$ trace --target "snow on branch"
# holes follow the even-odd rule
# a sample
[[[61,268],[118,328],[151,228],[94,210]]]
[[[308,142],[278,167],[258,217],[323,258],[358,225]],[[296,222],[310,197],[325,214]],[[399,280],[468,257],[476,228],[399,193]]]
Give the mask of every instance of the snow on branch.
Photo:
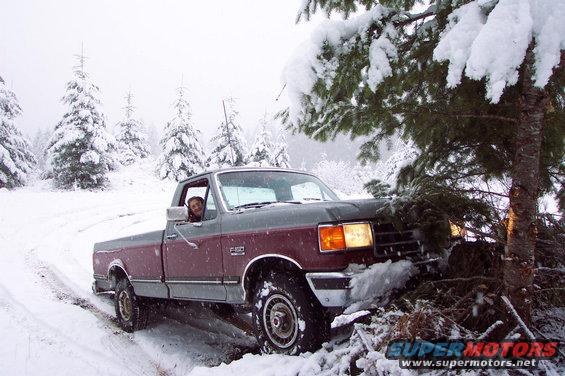
[[[438,42],[433,51],[435,62],[449,62],[446,80],[447,87],[452,88],[460,84],[463,75],[473,80],[486,80],[486,98],[493,103],[498,103],[505,89],[517,83],[520,69],[524,63],[527,50],[533,45],[534,65],[534,84],[541,89],[547,84],[554,70],[561,63],[561,51],[565,49],[565,0],[503,0],[495,1],[473,0],[452,11],[447,17],[447,25],[444,30],[436,30],[439,21],[434,24],[432,32],[439,33]],[[294,126],[309,119],[308,105],[318,112],[323,107],[325,99],[316,95],[317,83],[331,88],[341,68],[341,59],[354,51],[366,54],[366,66],[362,68],[361,80],[373,91],[387,78],[394,75],[393,63],[401,55],[409,55],[420,43],[406,43],[406,37],[414,34],[414,24],[424,19],[434,19],[449,6],[451,2],[438,2],[422,13],[412,14],[395,7],[386,7],[378,4],[365,12],[344,20],[327,20],[317,27],[308,41],[299,46],[296,53],[285,66],[283,77],[291,103],[288,112],[288,119]]]
[[[502,300],[505,304],[509,312],[514,318],[518,324],[524,331],[530,340],[534,340],[536,339],[533,333],[532,332],[526,325],[513,306],[509,300],[506,296],[502,296],[501,298]]]
[[[434,51],[434,60],[439,61],[449,61],[449,69],[447,79],[447,87],[454,87],[459,83],[464,69],[467,77],[476,80],[487,79],[487,98],[497,104],[505,88],[517,83],[520,67],[524,61],[528,47],[534,40],[535,70],[535,85],[541,88],[546,85],[553,69],[559,65],[561,50],[565,49],[565,3],[561,0],[500,0],[488,15],[481,1],[474,1],[455,10],[448,18],[450,22]]]
[[[497,328],[501,326],[503,323],[503,321],[499,320],[498,320],[495,322],[484,331],[477,339],[478,340],[484,340],[489,335]]]

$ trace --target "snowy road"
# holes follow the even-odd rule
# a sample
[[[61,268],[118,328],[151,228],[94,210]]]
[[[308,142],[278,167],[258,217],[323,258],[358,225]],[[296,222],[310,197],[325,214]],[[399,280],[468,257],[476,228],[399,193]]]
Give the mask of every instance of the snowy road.
[[[0,353],[2,375],[29,374],[133,375],[186,374],[196,366],[213,366],[233,359],[241,349],[253,346],[253,339],[238,329],[218,319],[207,309],[194,304],[177,314],[153,320],[148,329],[134,334],[123,333],[114,323],[113,301],[107,296],[96,296],[91,293],[92,273],[92,246],[94,242],[162,228],[164,224],[164,209],[168,206],[174,187],[158,182],[146,182],[145,186],[128,186],[121,180],[118,188],[103,192],[68,192],[52,191],[38,186],[12,191],[0,191]]]

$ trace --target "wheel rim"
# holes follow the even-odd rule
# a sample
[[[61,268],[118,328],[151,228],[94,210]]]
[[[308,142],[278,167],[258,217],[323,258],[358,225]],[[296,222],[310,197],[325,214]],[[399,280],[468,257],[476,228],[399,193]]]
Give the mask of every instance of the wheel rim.
[[[121,291],[118,297],[118,303],[119,311],[121,316],[124,321],[128,321],[131,319],[132,311],[132,304],[131,299],[127,291]]]
[[[263,322],[266,333],[272,343],[280,348],[285,349],[290,347],[294,344],[298,334],[298,320],[295,308],[288,298],[280,294],[276,294],[269,297],[265,303],[265,308],[263,311]]]

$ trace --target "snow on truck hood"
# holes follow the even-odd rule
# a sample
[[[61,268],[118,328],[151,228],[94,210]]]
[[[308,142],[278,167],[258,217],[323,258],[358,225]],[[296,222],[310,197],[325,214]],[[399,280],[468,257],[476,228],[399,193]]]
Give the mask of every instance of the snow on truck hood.
[[[319,221],[342,221],[373,218],[377,215],[377,211],[383,207],[389,201],[385,199],[362,199],[358,200],[322,201],[312,201],[312,200],[296,202],[280,202],[268,204],[257,208],[247,208],[237,214],[245,213],[249,214],[254,213],[263,213],[268,212],[274,215],[290,213],[291,211],[293,215],[301,215],[305,213],[311,213],[309,214],[319,213],[321,217]]]

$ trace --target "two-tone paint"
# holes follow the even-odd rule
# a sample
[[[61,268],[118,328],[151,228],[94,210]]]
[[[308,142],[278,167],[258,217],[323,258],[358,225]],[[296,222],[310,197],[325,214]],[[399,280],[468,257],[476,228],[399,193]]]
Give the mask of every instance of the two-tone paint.
[[[385,201],[373,199],[363,200],[313,202],[305,204],[285,204],[232,212],[226,208],[219,191],[216,175],[234,170],[226,170],[199,175],[179,183],[172,201],[172,206],[181,206],[186,184],[206,179],[209,185],[208,196],[212,194],[217,205],[217,214],[214,219],[196,223],[180,222],[168,222],[164,231],[158,231],[95,244],[93,259],[96,291],[113,289],[113,274],[121,273],[129,278],[137,295],[161,298],[222,302],[245,304],[250,286],[249,275],[256,271],[256,266],[268,267],[270,263],[283,262],[311,277],[307,280],[313,289],[319,288],[327,276],[334,276],[352,263],[369,265],[378,262],[371,249],[362,249],[344,252],[324,253],[319,252],[318,229],[319,224],[355,222],[363,220],[374,221],[377,210],[384,205]],[[329,297],[324,305],[335,305]]]

